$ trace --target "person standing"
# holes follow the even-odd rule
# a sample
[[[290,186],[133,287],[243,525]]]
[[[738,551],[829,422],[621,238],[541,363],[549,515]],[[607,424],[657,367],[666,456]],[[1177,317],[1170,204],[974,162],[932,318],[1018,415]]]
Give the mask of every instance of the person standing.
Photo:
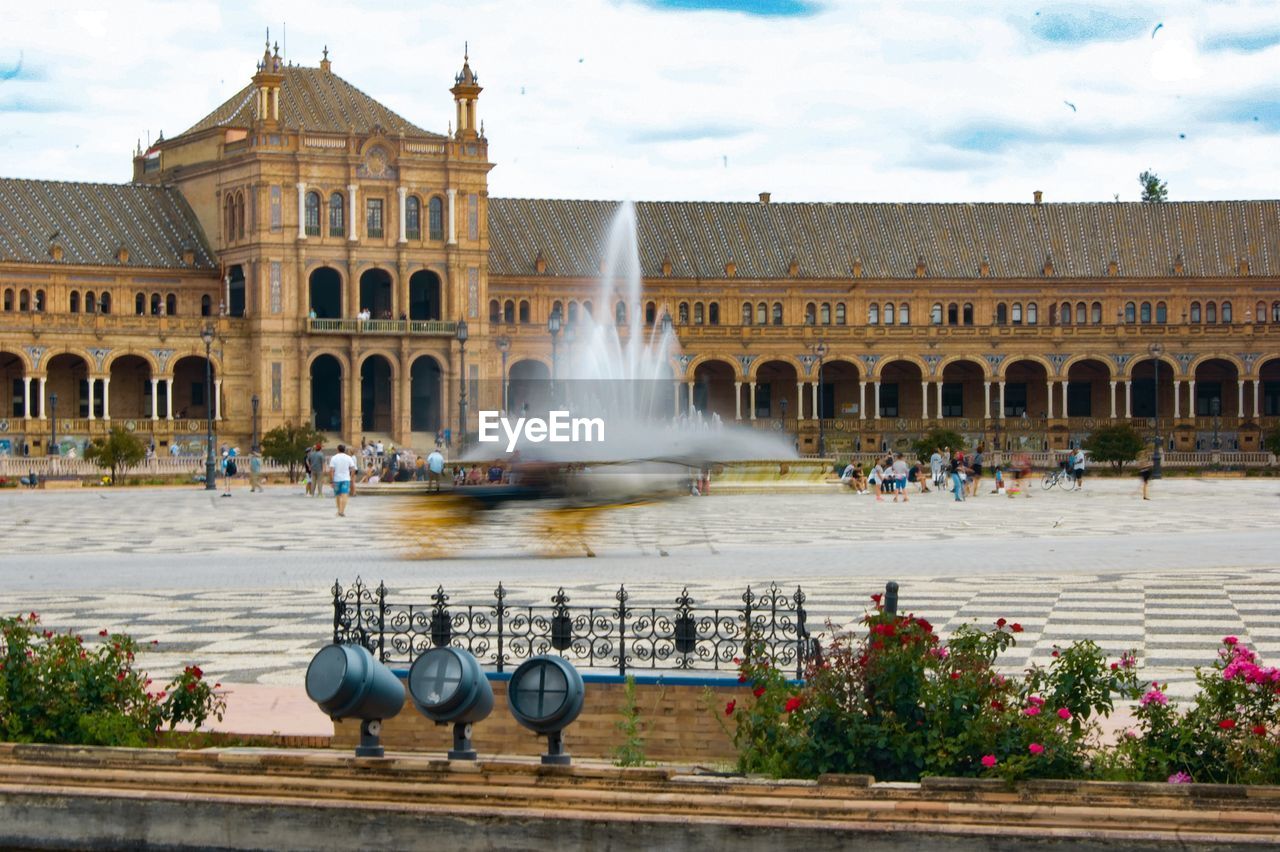
[[[929,459],[932,482],[935,488],[942,489],[942,483],[944,459],[940,449],[936,447]]]
[[[963,454],[961,450],[956,450],[949,464],[949,472],[952,482],[952,487],[955,501],[960,502],[964,502],[962,474],[965,468]]]
[[[351,488],[352,475],[358,466],[356,460],[345,452],[345,445],[339,444],[337,448],[337,453],[328,460],[328,468],[332,485],[336,500],[337,512],[338,517],[345,517],[345,511]]]
[[[309,483],[310,495],[321,498],[323,490],[323,480],[325,468],[325,458],[321,444],[317,443],[308,454],[307,461],[310,478]]]
[[[985,444],[979,443],[976,448],[971,460],[969,475],[970,480],[969,487],[970,495],[975,497],[978,495],[984,467],[985,457]]]
[[[1151,462],[1145,462],[1139,470],[1139,475],[1141,479],[1141,491],[1143,500],[1149,500],[1149,484],[1152,477],[1153,467]]]
[[[252,452],[249,464],[249,475],[251,488],[250,493],[264,491],[261,483],[262,459],[260,451],[256,450]]]
[[[438,493],[440,490],[440,483],[444,468],[444,458],[438,447],[427,456],[428,482],[428,491],[434,491]]]
[[[1085,451],[1081,448],[1077,448],[1072,460],[1073,475],[1076,483],[1076,488],[1083,489],[1083,480],[1085,476],[1086,462]]]
[[[896,453],[891,468],[894,481],[894,495],[893,502],[897,504],[899,495],[903,498],[903,502],[908,502],[909,498],[906,492],[906,485],[909,472],[909,468],[901,453]]]

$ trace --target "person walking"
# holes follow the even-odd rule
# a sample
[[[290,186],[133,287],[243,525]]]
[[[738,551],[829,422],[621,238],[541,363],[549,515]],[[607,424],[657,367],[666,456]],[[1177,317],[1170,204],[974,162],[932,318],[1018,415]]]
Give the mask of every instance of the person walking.
[[[899,496],[903,497],[903,502],[909,501],[906,491],[907,480],[909,472],[909,468],[903,457],[902,453],[896,453],[891,468],[893,478],[894,490],[894,495],[893,502],[897,504]]]
[[[437,494],[440,490],[440,483],[444,468],[444,458],[438,447],[428,455],[426,463],[428,478],[428,492],[435,491]]]
[[[982,477],[985,459],[985,444],[979,443],[975,449],[969,468],[969,491],[971,496],[978,496],[980,484]]]
[[[307,462],[309,473],[308,494],[321,498],[323,490],[323,482],[325,467],[325,458],[321,443],[316,443],[307,456]]]
[[[949,472],[952,482],[952,488],[955,501],[960,502],[964,502],[962,473],[965,471],[964,459],[962,451],[956,450],[954,455],[949,464]]]
[[[330,475],[330,479],[336,499],[337,513],[338,517],[345,517],[345,511],[351,490],[352,474],[357,468],[357,461],[345,452],[345,445],[338,444],[336,454],[330,458],[327,465]]]
[[[250,493],[259,492],[264,492],[261,482],[262,460],[261,453],[256,450],[252,452],[249,464]]]
[[[1139,475],[1141,479],[1141,491],[1143,500],[1149,500],[1149,486],[1153,471],[1153,467],[1151,462],[1145,462],[1139,470]]]

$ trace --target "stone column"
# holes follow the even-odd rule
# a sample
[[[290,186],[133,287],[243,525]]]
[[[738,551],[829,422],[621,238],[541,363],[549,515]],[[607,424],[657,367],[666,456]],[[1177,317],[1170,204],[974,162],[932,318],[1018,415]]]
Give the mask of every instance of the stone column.
[[[996,415],[998,419],[1003,419],[1005,416],[1005,381],[1001,380],[999,383],[999,392],[998,409]]]
[[[1047,418],[1054,418],[1054,413],[1053,384],[1052,380],[1047,380]]]
[[[47,376],[39,376],[39,420],[47,420],[46,411],[46,386]]]
[[[929,418],[928,411],[928,382],[922,380],[921,384],[922,388],[922,418],[926,420]],[[938,416],[940,416],[940,408],[938,411]]]
[[[797,401],[796,410],[795,414],[798,422],[804,419],[804,382],[797,382]]]
[[[95,421],[95,385],[97,380],[90,377],[87,381],[88,405],[88,421]]]
[[[1116,391],[1117,382],[1113,380],[1109,382],[1110,388],[1110,416],[1113,420],[1117,418]]]
[[[820,408],[819,382],[816,381],[811,383],[812,389],[812,415],[811,419],[815,420],[819,420],[821,415]]]
[[[859,381],[858,387],[859,397],[859,420],[866,420],[866,405],[865,382]]]
[[[735,393],[735,420],[740,421],[742,418],[741,405],[741,387],[742,383],[739,381],[734,381]]]
[[[1244,379],[1238,379],[1238,408],[1237,417],[1242,418],[1244,417]]]
[[[23,376],[23,406],[24,420],[31,420],[31,376]],[[1256,382],[1255,384],[1255,407],[1256,405]]]
[[[1260,379],[1255,379],[1253,382],[1253,414],[1254,418],[1260,417]]]
[[[756,382],[752,381],[749,386],[749,419],[753,420],[757,419],[756,410]]]
[[[1066,419],[1069,415],[1068,410],[1068,380],[1064,379],[1061,384],[1062,392],[1062,417]]]
[[[103,392],[102,396],[103,406],[102,420],[108,421],[111,419],[110,410],[109,391],[110,377],[106,377],[102,380],[103,384]]]
[[[874,395],[874,411],[873,416],[876,420],[880,419],[880,382],[876,380],[873,387]]]
[[[456,190],[450,187],[447,191],[448,210],[447,211],[447,244],[454,245],[457,243],[455,221]]]
[[[173,378],[171,377],[165,380],[166,392],[166,419],[170,421],[174,420],[173,395]]]
[[[1180,417],[1180,410],[1181,382],[1175,379],[1173,382],[1173,400],[1174,404],[1173,409],[1173,415],[1176,419]]]
[[[695,410],[695,402],[694,393],[696,381],[689,381],[686,383],[687,389],[687,412],[691,418]]]
[[[990,418],[991,396],[990,392],[991,388],[991,382],[987,381],[984,381],[984,402],[983,415],[984,419]]]
[[[1189,392],[1188,417],[1196,417],[1195,397],[1194,393],[1195,385],[1195,379],[1188,380]],[[1156,416],[1159,417],[1158,403],[1159,397],[1157,385],[1156,392],[1156,401],[1157,405],[1156,412]]]
[[[398,230],[398,242],[402,244],[407,243],[406,226],[406,206],[407,188],[402,186],[397,188],[398,198],[399,225]]]
[[[357,185],[348,185],[347,188],[349,197],[350,217],[348,236],[349,241],[358,241],[357,194]]]
[[[297,193],[298,225],[297,239],[301,240],[306,240],[305,219],[305,204],[306,184],[300,181],[296,183]]]
[[[222,379],[215,379],[214,384],[213,407],[214,405],[214,419],[218,421],[222,421],[221,404],[221,395]]]
[[[941,420],[943,405],[943,382],[940,380],[936,382],[936,405],[937,417]]]
[[[1132,379],[1127,379],[1125,382],[1125,419],[1132,419],[1131,393],[1132,387]]]
[[[154,421],[158,420],[158,385],[159,379],[155,378],[150,378],[151,394],[151,408],[150,419]]]

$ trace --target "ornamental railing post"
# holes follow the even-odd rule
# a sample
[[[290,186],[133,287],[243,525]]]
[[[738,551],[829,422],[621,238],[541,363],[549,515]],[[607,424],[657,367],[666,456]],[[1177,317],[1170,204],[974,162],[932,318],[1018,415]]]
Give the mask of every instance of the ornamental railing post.
[[[626,603],[628,596],[625,590],[625,584],[622,584],[616,596],[618,603],[619,647],[619,676],[626,676],[626,626],[627,608]]]
[[[807,638],[808,634],[806,626],[806,612],[803,605],[806,598],[799,584],[792,599],[796,609],[796,635],[795,639],[797,650],[796,675],[797,679],[802,678],[808,646]]]
[[[384,636],[385,620],[385,616],[387,605],[385,601],[386,595],[386,590],[384,581],[380,581],[377,594],[378,596],[378,637],[377,641],[378,657],[379,661],[383,662],[387,662],[387,655],[385,649],[385,640]]]
[[[333,640],[334,644],[340,644],[340,632],[342,605],[341,601],[342,587],[335,577],[335,582],[332,588],[333,596]]]
[[[494,594],[497,600],[496,611],[497,635],[497,648],[496,671],[503,672],[504,644],[504,631],[505,591],[501,580]]]

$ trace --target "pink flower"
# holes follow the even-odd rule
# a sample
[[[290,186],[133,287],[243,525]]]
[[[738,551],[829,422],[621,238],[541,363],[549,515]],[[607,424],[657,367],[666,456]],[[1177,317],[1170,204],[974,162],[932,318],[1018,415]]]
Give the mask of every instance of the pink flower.
[[[1181,784],[1192,783],[1192,777],[1187,773],[1183,771],[1180,771],[1168,777],[1168,783],[1173,784]]]
[[[1227,636],[1222,639],[1222,644],[1229,646],[1235,646],[1239,642],[1238,637],[1234,636]]]
[[[1025,716],[1034,717],[1040,713],[1040,708],[1037,706],[1031,706],[1026,708],[1022,711]]]
[[[1038,743],[1031,743],[1028,747],[1030,753],[1034,755],[1039,755],[1043,753],[1045,749],[1043,745]]]
[[[990,769],[997,765],[997,760],[995,756],[991,754],[987,754],[981,758],[981,762],[984,767]]]
[[[1034,695],[1028,697],[1028,703],[1041,708],[1044,704],[1044,699]]]
[[[1158,689],[1154,688],[1154,683],[1153,688],[1143,695],[1139,700],[1139,704],[1144,707],[1154,703],[1161,705],[1167,705],[1168,701],[1167,696]]]
[[[1063,707],[1058,710],[1057,714],[1060,719],[1067,720],[1071,718],[1072,714],[1068,708]]]

